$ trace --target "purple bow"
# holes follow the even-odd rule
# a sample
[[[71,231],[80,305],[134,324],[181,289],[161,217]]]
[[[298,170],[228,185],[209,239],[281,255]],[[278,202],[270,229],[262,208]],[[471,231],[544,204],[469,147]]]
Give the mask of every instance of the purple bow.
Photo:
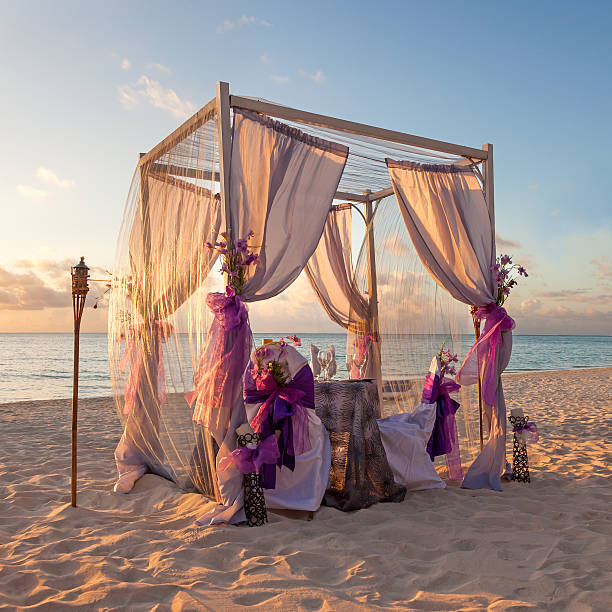
[[[519,434],[524,442],[537,443],[539,439],[539,433],[535,422],[527,422],[524,426],[518,425],[514,426],[513,432]]]
[[[463,476],[455,414],[461,405],[449,396],[462,387],[454,381],[442,379],[442,383],[437,375],[432,378],[431,374],[428,374],[425,382],[422,401],[426,403],[436,402],[436,418],[433,430],[427,445],[427,451],[432,461],[438,455],[446,455],[449,476],[450,480],[461,480]]]
[[[251,404],[262,403],[251,424],[254,430],[262,435],[264,441],[271,438],[277,442],[279,454],[275,465],[269,464],[264,465],[262,471],[263,487],[270,489],[275,488],[276,474],[276,464],[280,467],[284,465],[293,471],[295,467],[295,457],[311,450],[311,445],[308,430],[309,426],[307,408],[314,408],[314,382],[312,371],[305,365],[287,385],[279,387],[271,374],[255,379],[249,368],[245,374],[244,389],[244,401]],[[275,431],[280,431],[277,439]]]
[[[504,308],[492,302],[485,306],[478,307],[474,314],[474,318],[486,320],[482,333],[466,356],[456,376],[457,381],[463,385],[475,384],[478,380],[478,371],[483,373],[482,385],[483,395],[486,404],[490,406],[495,405],[497,383],[495,375],[495,364],[496,350],[501,342],[501,332],[511,330],[516,326],[514,320],[508,316]]]
[[[274,435],[262,441],[256,448],[242,447],[235,450],[230,454],[219,461],[218,470],[223,471],[230,467],[233,463],[242,474],[260,473],[264,464],[270,464],[275,465],[279,455],[278,447]]]

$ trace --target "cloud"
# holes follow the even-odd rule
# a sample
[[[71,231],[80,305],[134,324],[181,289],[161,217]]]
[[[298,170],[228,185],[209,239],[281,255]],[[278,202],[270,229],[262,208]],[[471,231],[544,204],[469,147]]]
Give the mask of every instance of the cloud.
[[[559,215],[560,211],[559,209],[555,209],[551,211],[550,211],[549,215],[554,217]]]
[[[324,74],[321,69],[313,73],[309,73],[303,70],[299,70],[298,72],[301,77],[307,78],[311,80],[316,83],[322,83],[326,80]]]
[[[270,74],[272,75],[269,75],[270,80],[280,83],[285,83],[289,82],[289,77],[287,76],[283,76],[274,74]]]
[[[587,289],[569,289],[567,290],[539,292],[537,295],[544,298],[556,300],[564,300],[568,302],[582,303],[594,305],[611,304],[612,302],[612,295],[606,294],[593,295]]]
[[[381,243],[381,248],[387,250],[391,253],[399,257],[404,256],[411,252],[411,251],[407,244],[403,241],[401,239],[389,237]]]
[[[528,187],[529,190],[535,191],[539,189],[540,185],[536,183],[532,184],[529,184]]]
[[[607,257],[604,257],[600,259],[593,259],[590,263],[594,265],[599,270],[596,274],[596,277],[601,278],[612,278],[612,262],[607,261]]]
[[[132,64],[130,60],[126,58],[125,58],[121,61],[120,65],[121,69],[125,71],[129,71],[132,65]]]
[[[19,184],[16,188],[17,191],[20,196],[26,199],[37,201],[41,201],[48,196],[48,192],[28,185]]]
[[[496,234],[496,246],[503,248],[510,248],[519,249],[521,248],[521,244],[515,241],[503,239],[497,232]]]
[[[265,54],[260,56],[260,61],[265,64],[269,64],[271,61],[270,57]]]
[[[55,172],[48,168],[44,167],[39,167],[36,172],[37,178],[43,182],[54,186],[63,189],[67,189],[72,187],[75,185],[75,181],[71,179],[60,179]]]
[[[148,65],[148,67],[153,69],[167,74],[171,74],[172,72],[170,68],[160,63],[152,63]]]
[[[521,302],[520,311],[513,313],[518,329],[525,334],[534,333],[539,334],[544,333],[555,334],[564,333],[596,335],[602,334],[607,335],[612,334],[612,310],[599,310],[594,308],[577,309],[563,305],[550,306],[538,299],[528,299]]]
[[[216,31],[220,34],[238,29],[244,26],[251,25],[260,25],[266,27],[271,27],[271,23],[265,20],[256,17],[243,14],[241,17],[235,20],[225,19],[222,23],[217,26]]]
[[[66,283],[66,289],[60,290],[47,286],[39,276],[30,271],[25,273],[13,273],[0,266],[0,309],[11,310],[41,310],[47,308],[68,307],[71,303],[71,297],[69,279]]]
[[[134,85],[123,85],[118,88],[120,102],[126,109],[130,110],[136,107],[142,101],[162,110],[169,112],[175,117],[183,119],[194,113],[196,109],[193,103],[187,100],[182,100],[173,89],[163,87],[159,82],[144,75],[142,75]]]

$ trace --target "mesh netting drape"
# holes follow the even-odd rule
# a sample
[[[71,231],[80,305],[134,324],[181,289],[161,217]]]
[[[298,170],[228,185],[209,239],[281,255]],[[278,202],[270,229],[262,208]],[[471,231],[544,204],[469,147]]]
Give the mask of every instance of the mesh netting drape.
[[[109,317],[109,349],[111,378],[118,411],[124,426],[124,432],[115,454],[120,475],[117,490],[129,490],[138,476],[149,470],[174,480],[186,489],[195,489],[210,496],[215,495],[210,458],[215,454],[212,441],[200,427],[192,423],[192,414],[184,395],[192,389],[194,364],[206,337],[209,314],[204,302],[206,292],[203,286],[215,261],[215,254],[204,247],[206,241],[215,241],[223,223],[223,212],[219,197],[217,129],[213,108],[201,118],[199,127],[190,133],[180,135],[155,157],[145,156],[137,167],[127,201],[113,273]]]
[[[394,195],[381,199],[375,208],[372,227],[377,281],[378,315],[383,383],[382,416],[411,411],[419,404],[423,387],[423,382],[433,356],[439,352],[442,344],[461,356],[465,355],[473,340],[469,310],[439,288],[419,259],[406,228]],[[477,400],[473,388],[463,388],[456,396],[462,407],[456,415],[463,456],[468,459],[476,454],[479,442]],[[363,294],[368,292],[368,250],[366,237],[356,262],[355,279]],[[361,342],[359,334],[349,333],[347,340],[347,354]]]

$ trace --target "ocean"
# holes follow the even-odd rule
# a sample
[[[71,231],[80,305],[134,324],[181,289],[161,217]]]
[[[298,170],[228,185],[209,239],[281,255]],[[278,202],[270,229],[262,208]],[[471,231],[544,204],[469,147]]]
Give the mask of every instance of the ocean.
[[[15,334],[5,333],[0,335],[0,403],[45,399],[67,398],[72,396],[73,337],[71,333],[29,334]],[[514,335],[512,356],[507,372],[558,370],[593,367],[612,367],[612,336],[560,336]],[[98,397],[111,395],[107,351],[107,335],[103,334],[81,334],[79,397]],[[346,334],[303,334],[301,352],[309,357],[309,344],[316,344],[320,349],[335,345],[338,367],[338,377],[347,377],[345,362]],[[383,374],[387,379],[407,376],[424,376],[425,372],[403,372],[400,367],[387,357]],[[454,346],[462,359],[472,338],[464,337],[460,343],[461,347]],[[264,337],[280,338],[281,334],[254,334],[255,343],[259,345]]]

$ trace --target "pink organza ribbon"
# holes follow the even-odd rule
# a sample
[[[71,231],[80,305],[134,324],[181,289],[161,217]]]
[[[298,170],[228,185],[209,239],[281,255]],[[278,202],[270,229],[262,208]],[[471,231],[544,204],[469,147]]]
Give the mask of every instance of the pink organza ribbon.
[[[130,371],[125,391],[123,412],[126,416],[130,414],[135,404],[141,384],[144,359],[144,350],[142,344],[137,341],[143,336],[144,324],[136,326],[130,326],[128,332],[128,341],[118,369],[123,373],[130,363]],[[173,327],[169,322],[154,321],[158,342],[157,367],[157,396],[160,403],[165,402],[167,397],[162,345],[173,332]]]
[[[485,403],[490,406],[494,406],[497,386],[495,367],[496,350],[501,343],[501,335],[503,331],[508,331],[515,328],[515,322],[506,312],[504,308],[492,302],[486,306],[479,307],[474,313],[474,317],[480,319],[486,319],[483,331],[466,356],[457,374],[456,379],[461,385],[472,385],[478,381],[478,373],[482,372],[482,387]]]
[[[276,464],[277,460],[280,455],[275,436],[270,436],[262,441],[256,448],[241,447],[235,450],[230,454],[219,461],[218,468],[219,471],[224,471],[229,468],[232,464],[236,466],[239,471],[244,474],[256,473],[260,472],[264,464]]]

